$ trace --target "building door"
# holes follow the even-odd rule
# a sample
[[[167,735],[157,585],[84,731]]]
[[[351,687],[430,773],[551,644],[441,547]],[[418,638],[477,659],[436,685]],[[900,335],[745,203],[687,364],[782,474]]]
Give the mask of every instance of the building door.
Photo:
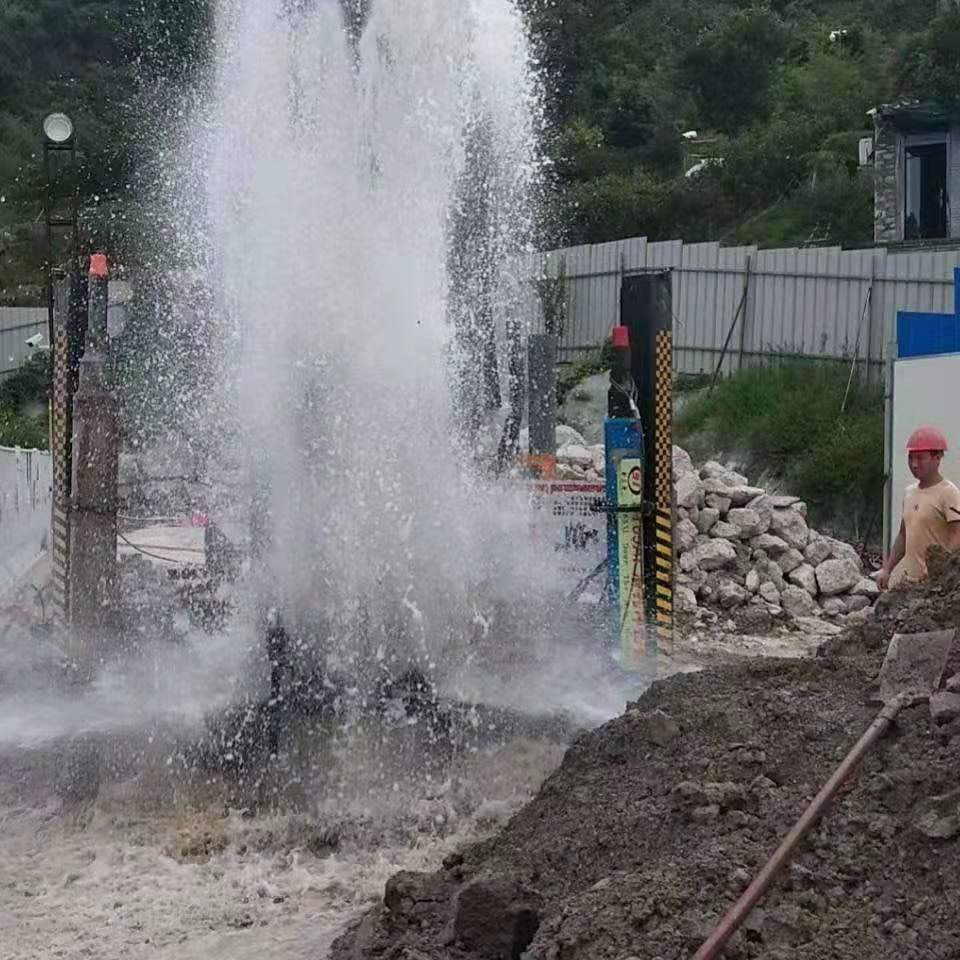
[[[904,239],[909,240],[947,237],[947,147],[945,138],[939,142],[909,143],[905,147],[904,222]]]

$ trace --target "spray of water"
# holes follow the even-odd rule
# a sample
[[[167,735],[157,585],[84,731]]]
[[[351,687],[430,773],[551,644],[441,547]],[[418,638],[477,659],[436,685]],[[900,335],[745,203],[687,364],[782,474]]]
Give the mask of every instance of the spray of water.
[[[205,237],[223,312],[237,334],[235,397],[251,474],[268,492],[270,546],[260,583],[298,633],[309,633],[328,655],[358,667],[413,660],[431,672],[456,663],[477,622],[541,589],[532,557],[525,553],[527,514],[524,493],[482,480],[473,467],[469,425],[492,411],[478,400],[478,342],[494,360],[493,395],[504,381],[503,334],[518,315],[525,292],[510,266],[531,244],[535,222],[531,199],[538,175],[538,107],[523,23],[511,0],[374,0],[364,17],[345,19],[338,2],[294,4],[280,0],[223,0],[219,9],[215,79],[196,147],[204,160]]]
[[[535,710],[563,706],[597,721],[615,713],[624,698],[574,655],[562,653],[549,563],[531,542],[528,491],[523,483],[493,478],[478,467],[477,447],[496,445],[516,382],[511,382],[507,346],[524,332],[520,322],[531,287],[516,264],[535,242],[541,111],[524,25],[512,0],[218,0],[212,65],[200,86],[150,114],[162,129],[153,195],[155,253],[144,285],[162,293],[166,306],[149,315],[146,345],[159,344],[157,367],[145,372],[164,398],[142,420],[175,419],[217,483],[227,474],[217,450],[240,450],[231,484],[211,496],[211,510],[245,521],[252,486],[255,520],[268,534],[266,547],[241,584],[242,613],[221,643],[194,637],[184,650],[218,652],[173,670],[169,684],[140,668],[105,675],[92,692],[43,712],[46,721],[0,729],[0,740],[126,724],[148,703],[154,716],[195,715],[221,701],[228,675],[243,672],[262,640],[263,613],[270,605],[322,663],[364,681],[414,665],[455,695]],[[478,651],[493,649],[512,670],[505,685],[476,670]],[[539,646],[550,666],[535,667],[535,685],[513,668]]]

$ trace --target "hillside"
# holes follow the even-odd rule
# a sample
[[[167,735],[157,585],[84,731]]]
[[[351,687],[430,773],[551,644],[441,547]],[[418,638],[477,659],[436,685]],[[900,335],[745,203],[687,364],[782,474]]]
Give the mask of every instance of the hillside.
[[[960,10],[954,0],[845,0],[772,0],[762,3],[697,0],[520,0],[529,17],[545,82],[553,198],[543,243],[592,242],[642,233],[654,238],[716,239],[764,244],[870,241],[872,224],[870,179],[857,169],[857,140],[871,129],[866,109],[897,95],[915,93],[953,102],[960,91]],[[39,121],[50,109],[65,109],[78,121],[85,237],[124,249],[124,212],[156,148],[139,118],[161,89],[187,83],[203,65],[213,0],[6,0],[0,7],[0,303],[34,296],[43,249],[36,223],[42,200],[39,154]],[[723,157],[723,164],[706,165],[697,176],[683,177],[685,145],[696,156]],[[697,131],[693,144],[681,135]]]

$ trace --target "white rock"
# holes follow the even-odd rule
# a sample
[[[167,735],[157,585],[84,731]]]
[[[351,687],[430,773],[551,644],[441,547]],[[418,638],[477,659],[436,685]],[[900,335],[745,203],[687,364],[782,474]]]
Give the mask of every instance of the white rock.
[[[792,616],[799,617],[811,616],[817,611],[817,605],[807,590],[797,586],[788,586],[781,595],[781,605],[786,612]]]
[[[767,611],[774,617],[780,617],[784,614],[784,610],[782,606],[778,604],[771,604],[773,603],[767,605]]]
[[[557,449],[557,460],[566,462],[573,465],[583,467],[593,467],[593,456],[591,451],[588,447],[578,444],[567,444]]]
[[[764,494],[754,498],[747,503],[746,508],[756,511],[765,518],[765,522],[769,527],[769,521],[774,509],[771,503],[771,499],[768,495]]]
[[[716,509],[721,517],[725,517],[731,507],[732,503],[729,497],[724,496],[714,493],[705,494],[704,502],[707,507]]]
[[[697,528],[700,533],[708,534],[712,528],[718,521],[720,517],[720,513],[717,509],[710,507],[703,507],[698,512],[696,523]]]
[[[731,469],[724,469],[721,473],[714,476],[714,478],[731,487],[745,486],[750,484],[748,478],[741,474]]]
[[[848,560],[856,565],[857,569],[863,571],[863,563],[858,553],[854,547],[842,541],[832,538],[825,538],[831,547],[831,557],[835,559]]]
[[[605,449],[601,443],[590,448],[592,455],[594,469],[599,475],[604,476],[606,467],[605,460]]]
[[[586,442],[583,436],[573,428],[565,424],[557,424],[555,431],[556,441],[558,449],[568,445],[587,446]]]
[[[696,525],[688,519],[681,519],[674,530],[674,540],[678,549],[681,554],[695,548],[698,532]]]
[[[813,568],[808,564],[803,564],[791,572],[787,578],[793,584],[804,589],[809,593],[811,597],[816,597],[818,588],[816,574]]]
[[[816,580],[821,594],[825,596],[834,596],[849,590],[856,586],[861,578],[859,569],[850,560],[831,559],[823,562],[816,569]]]
[[[843,600],[835,596],[828,597],[821,605],[824,615],[831,617],[838,616],[847,612],[847,607]]]
[[[784,509],[801,502],[799,497],[788,495],[770,495],[771,505],[775,508]]]
[[[804,552],[804,557],[812,566],[816,567],[831,557],[831,546],[824,538],[811,540]]]
[[[784,510],[774,510],[772,514],[769,532],[783,539],[791,547],[802,551],[806,546],[809,540],[809,530],[803,516],[791,508]]]
[[[833,636],[842,632],[842,628],[838,626],[819,619],[815,617],[803,616],[794,618],[794,623],[804,631],[813,635],[828,636]]]
[[[720,604],[723,609],[731,609],[742,604],[747,600],[748,596],[747,592],[737,584],[731,580],[725,580],[721,582],[718,592],[718,597]]]
[[[703,505],[704,499],[704,484],[694,472],[681,476],[675,484],[676,505],[688,508],[699,507]]]
[[[733,506],[741,507],[764,493],[762,489],[742,484],[728,485],[717,478],[711,478],[704,481],[705,490],[707,494],[713,494],[730,500]]]
[[[756,593],[760,588],[760,578],[759,574],[755,569],[751,569],[747,574],[745,580],[746,589],[752,593]]]
[[[742,484],[727,488],[729,492],[723,495],[729,496],[734,507],[743,507],[764,493],[763,489]]]
[[[850,612],[847,616],[847,625],[861,625],[866,623],[872,616],[874,612],[871,606],[866,608]]]
[[[786,552],[789,548],[788,544],[781,538],[772,534],[764,533],[757,537],[753,538],[750,542],[751,547],[755,550],[763,550],[769,557],[777,557]]]
[[[560,480],[583,480],[587,477],[584,470],[576,465],[564,463],[558,463],[556,467],[556,477]]]
[[[674,444],[672,452],[673,473],[676,478],[688,473],[695,473],[696,471],[689,453],[678,446]]]
[[[737,554],[733,546],[729,541],[722,539],[715,539],[699,545],[680,559],[692,558],[693,566],[705,571],[721,569],[736,562]]]
[[[854,595],[846,598],[845,607],[847,613],[854,613],[871,607],[871,601],[869,597],[862,595]]]
[[[698,606],[696,595],[693,590],[685,586],[679,585],[675,588],[674,597],[675,608],[678,612],[685,613],[696,613]]]
[[[862,596],[869,599],[879,596],[880,591],[878,586],[874,580],[868,577],[862,577],[850,592],[855,596]]]
[[[778,558],[777,563],[784,576],[786,576],[801,566],[804,562],[803,555],[796,549],[790,548]]]
[[[704,480],[722,475],[728,469],[716,461],[707,461],[702,467],[700,471],[700,475]]]
[[[680,555],[679,564],[681,571],[688,573],[692,573],[697,570],[697,562],[694,556],[694,552],[692,550]]]
[[[806,503],[799,501],[792,503],[788,509],[792,510],[800,514],[805,519],[808,513],[808,508]]]
[[[769,527],[770,516],[748,508],[737,508],[729,510],[725,520],[739,529],[741,538],[748,539],[759,536],[765,533]]]
[[[740,540],[740,534],[739,528],[725,521],[721,520],[713,525],[709,534],[711,538],[722,538],[728,540]]]
[[[775,605],[779,605],[781,601],[781,596],[780,592],[773,583],[768,581],[760,585],[759,590],[759,594],[768,604]]]

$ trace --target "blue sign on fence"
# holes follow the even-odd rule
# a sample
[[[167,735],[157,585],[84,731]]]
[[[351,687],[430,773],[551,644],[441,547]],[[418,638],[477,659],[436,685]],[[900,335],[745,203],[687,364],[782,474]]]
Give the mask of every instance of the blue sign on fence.
[[[936,313],[908,311],[898,311],[896,328],[897,354],[899,358],[928,356],[960,352],[960,268],[955,268],[954,273],[955,300],[953,313],[942,314]]]

